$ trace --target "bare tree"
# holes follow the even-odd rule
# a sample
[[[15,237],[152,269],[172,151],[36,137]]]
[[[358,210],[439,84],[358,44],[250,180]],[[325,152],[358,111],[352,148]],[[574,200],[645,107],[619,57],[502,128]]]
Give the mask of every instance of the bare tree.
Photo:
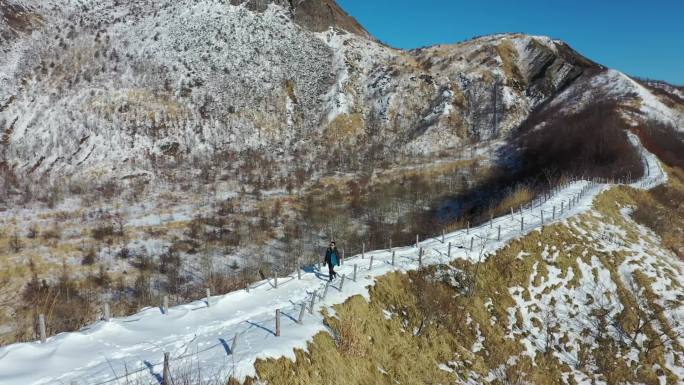
[[[16,231],[10,236],[9,245],[11,249],[12,249],[14,253],[18,253],[23,247],[23,244],[20,238],[18,233]]]
[[[13,305],[11,299],[10,299],[16,289],[10,286],[10,281],[9,277],[4,277],[0,279],[0,308],[7,308],[11,309]]]
[[[127,222],[126,223],[125,215],[120,212],[117,212],[112,215],[112,221],[116,229],[116,231],[117,235],[122,236],[124,235],[125,226]]]

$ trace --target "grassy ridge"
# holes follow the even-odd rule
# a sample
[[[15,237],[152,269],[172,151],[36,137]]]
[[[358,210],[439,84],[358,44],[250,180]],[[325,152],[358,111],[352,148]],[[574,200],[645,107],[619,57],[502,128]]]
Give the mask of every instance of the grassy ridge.
[[[684,350],[678,341],[683,330],[673,320],[673,310],[682,306],[682,297],[665,302],[658,281],[670,290],[681,292],[682,264],[659,244],[660,240],[637,225],[622,209],[632,207],[660,207],[664,189],[670,194],[683,191],[681,174],[674,172],[667,186],[647,192],[621,187],[612,189],[596,199],[593,212],[576,217],[563,224],[554,224],[513,242],[478,266],[464,261],[456,261],[450,266],[437,266],[406,274],[393,273],[380,278],[370,292],[370,302],[354,296],[325,317],[331,333],[319,333],[304,351],[296,350],[296,363],[286,359],[261,360],[256,364],[259,380],[272,384],[375,384],[460,383],[468,380],[500,384],[526,381],[537,384],[573,383],[587,378],[612,384],[625,383],[657,384],[661,380],[674,384],[680,380],[667,364],[668,358],[681,367]],[[680,210],[671,214],[680,221],[684,216]],[[645,248],[647,253],[636,251],[635,243]],[[613,229],[609,240],[603,239],[608,229]],[[534,354],[529,355],[527,345],[533,346]]]

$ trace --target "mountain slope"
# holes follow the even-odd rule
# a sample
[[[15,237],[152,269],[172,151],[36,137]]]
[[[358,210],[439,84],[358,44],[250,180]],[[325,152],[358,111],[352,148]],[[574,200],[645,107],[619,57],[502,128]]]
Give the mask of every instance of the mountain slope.
[[[432,47],[408,52],[390,48],[376,42],[332,2],[307,1],[295,3],[248,1],[238,6],[209,0],[201,1],[122,3],[109,1],[88,3],[62,2],[55,8],[48,2],[25,2],[24,6],[43,20],[33,31],[5,44],[14,61],[4,61],[0,122],[4,138],[0,154],[7,167],[20,178],[53,178],[64,175],[103,179],[137,175],[155,179],[158,163],[187,170],[202,168],[222,152],[250,149],[277,154],[307,153],[310,160],[322,157],[331,141],[344,158],[354,156],[347,147],[353,144],[356,152],[376,151],[390,159],[405,154],[430,154],[476,141],[503,138],[526,118],[533,109],[586,73],[600,71],[601,67],[581,57],[564,43],[539,36],[501,35],[486,37],[455,45]]]
[[[474,382],[504,381],[502,371],[539,376],[539,383],[562,376],[606,382],[608,358],[619,354],[622,381],[647,383],[680,378],[681,353],[675,333],[645,326],[635,341],[626,341],[640,315],[675,329],[680,309],[682,237],[681,170],[684,166],[684,96],[681,89],[661,82],[636,79],[588,60],[563,42],[542,36],[499,34],[452,44],[403,51],[381,44],[331,0],[144,0],[0,0],[0,344],[38,339],[35,317],[46,314],[48,344],[14,344],[0,350],[0,375],[21,384],[82,376],[94,382],[120,375],[133,366],[143,380],[157,378],[161,350],[170,350],[177,362],[200,356],[203,373],[223,369],[222,375],[272,377],[302,381],[320,370],[315,364],[292,367],[284,360],[254,364],[256,358],[315,355],[321,350],[291,351],[323,329],[351,333],[351,344],[319,334],[314,340],[327,353],[363,351],[363,341],[383,330],[406,334],[393,341],[405,345],[426,342],[405,332],[424,309],[391,317],[365,335],[329,315],[314,313],[304,328],[294,329],[299,303],[323,286],[313,266],[331,237],[348,255],[406,245],[421,237],[426,263],[448,264],[468,281],[494,288],[480,296],[460,288],[423,285],[457,299],[478,321],[463,323],[437,311],[443,321],[468,332],[440,335],[461,345],[444,345],[399,377],[407,383],[427,381],[435,364],[445,380],[466,372]],[[554,238],[544,243],[568,254],[557,258],[536,247],[538,233],[525,235],[520,256],[501,249],[481,265],[467,244],[488,237],[489,252],[504,246],[487,222],[496,216],[505,241],[518,236],[521,215],[525,232],[563,211],[563,218],[589,208],[589,198],[618,182],[643,178],[644,183],[602,193],[591,211],[553,225]],[[597,311],[595,299],[617,299],[603,338],[576,328],[539,327],[549,313],[553,302]],[[388,251],[377,251],[374,267],[343,291],[332,287],[324,310],[354,294],[369,295],[365,285],[391,270]],[[269,330],[275,307],[282,307],[290,335],[281,336],[277,348]],[[375,367],[376,356],[357,382],[391,381],[390,366]],[[640,296],[630,288],[632,275],[649,300],[638,314],[627,310]],[[417,268],[417,249],[401,247],[401,269]],[[17,362],[36,353],[49,362],[40,372]],[[222,296],[209,310],[195,300],[208,288]],[[433,237],[443,230],[454,243],[453,262],[444,257],[449,248]],[[436,278],[424,272],[387,280],[404,288],[416,277]],[[166,295],[177,305],[167,317],[155,309]],[[524,267],[512,286],[501,282],[515,263]],[[98,323],[105,301],[119,318],[109,323]],[[240,332],[246,348],[232,355],[228,340]],[[670,346],[654,346],[647,360],[641,352],[660,334]],[[608,349],[581,367],[578,361],[596,346]],[[360,316],[368,315],[365,302],[356,297],[348,305]],[[531,337],[545,333],[558,341],[551,354],[547,345]],[[303,265],[308,266],[303,281],[282,279]],[[487,327],[488,310],[510,321]],[[455,365],[442,354],[447,347],[462,354]],[[658,160],[673,178],[651,192],[638,192],[665,182]],[[266,278],[280,274],[282,288],[272,288]],[[536,203],[555,193],[542,212]],[[481,267],[492,275],[471,277]],[[507,350],[496,352],[503,334]],[[579,203],[572,200],[579,191],[586,192]],[[252,296],[240,290],[254,283]],[[582,290],[596,291],[584,301]],[[369,261],[354,259],[362,270]],[[658,236],[634,223],[647,224]],[[385,306],[386,297],[369,306]]]

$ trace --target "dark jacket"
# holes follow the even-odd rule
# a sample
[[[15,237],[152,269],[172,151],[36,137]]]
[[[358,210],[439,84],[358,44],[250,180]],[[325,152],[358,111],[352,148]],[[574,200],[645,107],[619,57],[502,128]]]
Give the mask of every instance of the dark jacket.
[[[340,264],[340,256],[339,252],[337,248],[332,248],[328,247],[326,251],[325,259],[325,263],[329,266],[333,267],[334,266],[339,266]]]

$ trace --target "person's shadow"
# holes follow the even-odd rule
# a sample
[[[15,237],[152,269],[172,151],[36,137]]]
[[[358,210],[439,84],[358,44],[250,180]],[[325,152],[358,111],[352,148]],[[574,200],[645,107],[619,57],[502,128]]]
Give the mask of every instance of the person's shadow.
[[[319,280],[323,280],[325,281],[329,280],[329,274],[325,274],[321,269],[319,264],[314,264],[310,265],[306,265],[301,269],[306,273],[313,273]]]

